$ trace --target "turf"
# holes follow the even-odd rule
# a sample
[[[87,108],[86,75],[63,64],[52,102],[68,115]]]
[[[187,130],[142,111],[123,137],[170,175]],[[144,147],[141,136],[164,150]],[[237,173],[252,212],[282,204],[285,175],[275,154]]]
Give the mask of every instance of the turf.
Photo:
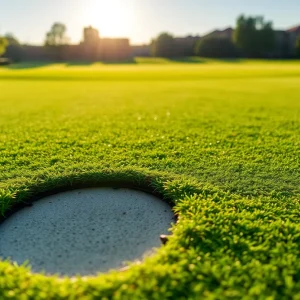
[[[40,194],[59,189],[106,184],[134,185],[153,190],[172,203],[179,218],[178,224],[172,228],[172,236],[166,246],[159,249],[156,255],[124,272],[113,272],[93,277],[60,278],[30,273],[29,266],[18,266],[7,261],[0,261],[0,299],[188,299],[206,298],[211,299],[300,299],[300,170],[300,62],[265,61],[230,61],[194,60],[190,64],[177,61],[138,59],[135,64],[113,65],[98,64],[83,66],[57,64],[40,66],[28,65],[0,69],[0,213],[6,217],[19,202],[29,202]]]

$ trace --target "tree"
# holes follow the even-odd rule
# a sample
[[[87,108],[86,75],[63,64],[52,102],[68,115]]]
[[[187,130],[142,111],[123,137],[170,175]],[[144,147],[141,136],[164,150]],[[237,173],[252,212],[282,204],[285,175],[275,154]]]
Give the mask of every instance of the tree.
[[[8,43],[8,45],[12,46],[10,45],[12,45],[16,46],[14,45],[20,45],[20,44],[16,37],[11,33],[7,33],[6,35],[5,33],[5,37]]]
[[[0,37],[0,56],[4,54],[6,51],[6,47],[8,46],[8,42],[6,38],[2,37]]]
[[[264,23],[264,21],[262,17],[261,20],[259,24],[260,28],[257,33],[258,36],[257,41],[257,45],[260,45],[259,50],[261,55],[265,55],[272,52],[275,48],[276,44],[275,37],[275,33],[272,27],[272,22],[268,22]]]
[[[246,56],[251,57],[262,57],[270,54],[275,47],[275,34],[273,30],[271,22],[265,22],[263,17],[246,17],[242,15],[237,19],[236,29],[235,30],[233,39],[237,47],[241,49]]]
[[[296,45],[296,54],[299,58],[300,56],[300,34],[297,38]]]
[[[64,46],[68,43],[68,39],[66,35],[66,33],[67,29],[65,25],[61,23],[54,23],[51,28],[49,32],[46,35],[45,45],[47,46],[47,50],[49,54],[52,58],[54,60],[60,61],[63,60],[64,54]]]
[[[237,57],[238,55],[238,51],[237,49],[231,40],[227,38],[215,37],[207,37],[198,41],[196,45],[195,52],[196,55],[204,57],[219,58],[230,58]]]
[[[18,62],[23,60],[24,58],[24,51],[23,47],[15,37],[13,34],[9,33],[8,32],[5,36],[5,37],[8,42],[7,50],[6,51],[5,56],[15,62]]]
[[[6,51],[5,56],[15,62],[18,62],[23,60],[24,58],[24,51],[23,47],[15,37],[13,34],[9,33],[8,32],[5,36],[6,40],[7,40],[8,44]]]
[[[45,45],[50,46],[59,46],[64,45],[68,43],[68,39],[66,35],[66,33],[67,29],[65,25],[61,23],[54,23],[51,28],[49,32],[46,35]]]
[[[156,39],[152,41],[152,55],[156,57],[172,57],[175,55],[174,46],[174,37],[171,35],[167,33],[161,33]]]

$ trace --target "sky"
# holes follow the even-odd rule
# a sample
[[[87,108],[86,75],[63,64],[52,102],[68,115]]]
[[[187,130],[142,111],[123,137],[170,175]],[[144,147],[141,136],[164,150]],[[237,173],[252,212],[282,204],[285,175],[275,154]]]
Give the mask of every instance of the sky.
[[[77,43],[81,41],[83,27],[90,25],[99,29],[101,37],[125,37],[130,38],[132,44],[138,44],[147,43],[161,32],[170,32],[176,36],[195,35],[201,35],[215,29],[221,29],[230,26],[234,26],[237,16],[241,14],[252,15],[263,15],[268,20],[273,21],[275,29],[285,29],[300,24],[300,0],[175,0],[50,0],[0,0],[0,35],[11,33],[22,43],[43,44],[46,33],[54,22],[63,22],[67,27],[67,34],[70,39],[71,43]]]

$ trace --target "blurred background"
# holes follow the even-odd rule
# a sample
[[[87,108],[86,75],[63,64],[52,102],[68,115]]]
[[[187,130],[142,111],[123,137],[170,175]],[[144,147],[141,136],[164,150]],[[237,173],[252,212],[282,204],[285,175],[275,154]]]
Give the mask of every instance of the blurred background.
[[[0,11],[0,52],[2,65],[14,62],[34,61],[109,61],[126,62],[134,60],[134,57],[148,57],[152,56],[170,58],[187,58],[195,56],[219,58],[237,58],[241,57],[256,58],[297,58],[300,54],[300,19],[299,14],[300,4],[299,0],[281,1],[261,0],[245,1],[231,0],[227,1],[217,0],[210,1],[202,0],[166,0],[162,1],[154,0],[113,0],[109,1],[97,0],[58,1],[18,0],[12,0],[1,3]]]

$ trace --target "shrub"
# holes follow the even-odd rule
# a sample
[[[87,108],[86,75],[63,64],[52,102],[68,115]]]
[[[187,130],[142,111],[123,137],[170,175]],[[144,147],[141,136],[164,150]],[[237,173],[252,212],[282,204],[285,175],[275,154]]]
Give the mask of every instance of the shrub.
[[[208,37],[206,38],[200,39],[196,45],[195,54],[199,56],[205,57],[216,58],[230,58],[237,57],[238,55],[238,51],[237,49],[231,40],[227,38]]]

